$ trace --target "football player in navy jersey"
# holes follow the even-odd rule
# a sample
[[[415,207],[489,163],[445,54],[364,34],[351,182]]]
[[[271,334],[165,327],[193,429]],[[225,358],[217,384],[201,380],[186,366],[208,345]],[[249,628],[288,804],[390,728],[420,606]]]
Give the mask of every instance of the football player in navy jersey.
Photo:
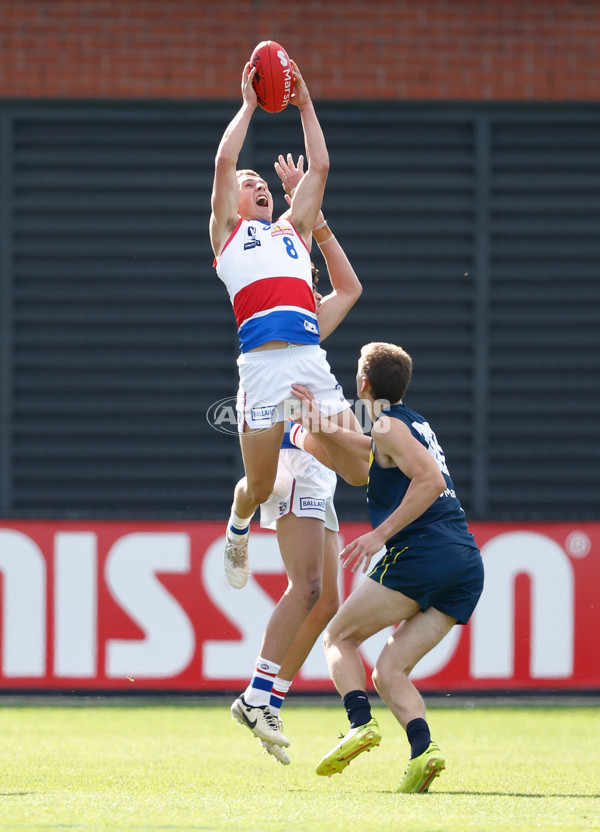
[[[409,677],[413,667],[457,624],[467,624],[483,589],[483,562],[456,494],[442,448],[428,422],[402,402],[412,374],[412,358],[399,346],[378,342],[363,346],[358,364],[357,393],[365,402],[373,422],[371,438],[351,433],[323,418],[311,405],[312,397],[308,389],[295,385],[295,394],[304,401],[304,421],[325,449],[335,444],[370,462],[367,494],[372,530],[346,545],[339,555],[344,567],[354,572],[361,570],[368,575],[349,596],[325,630],[324,645],[331,676],[346,708],[351,730],[319,763],[317,773],[325,776],[341,771],[357,755],[380,743],[381,733],[372,715],[366,688],[365,670],[358,647],[373,634],[398,624],[376,662],[372,678],[376,690],[405,730],[410,746],[410,760],[398,792],[425,792],[446,765],[438,745],[431,740],[423,699]],[[371,558],[383,548],[384,554],[369,572]]]

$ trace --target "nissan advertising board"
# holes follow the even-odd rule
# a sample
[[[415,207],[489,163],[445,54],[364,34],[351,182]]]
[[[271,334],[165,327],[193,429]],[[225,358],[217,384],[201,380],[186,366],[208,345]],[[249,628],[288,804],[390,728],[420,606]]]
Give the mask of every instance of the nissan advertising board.
[[[0,522],[1,643],[0,648],[0,687],[7,690],[231,691],[246,684],[261,642],[264,626],[286,583],[275,535],[253,526],[250,545],[252,575],[244,590],[235,590],[227,583],[222,569],[223,523],[176,523],[5,521]],[[485,590],[470,624],[456,627],[414,670],[413,677],[423,691],[600,690],[600,657],[596,644],[600,626],[600,523],[562,524],[470,524],[482,552],[486,569]],[[333,692],[319,641],[295,682],[294,691]],[[364,643],[361,655],[371,669],[388,634],[381,633]],[[364,575],[353,576],[340,568],[340,589],[344,598]],[[365,524],[342,524],[341,537],[346,542],[368,529]]]

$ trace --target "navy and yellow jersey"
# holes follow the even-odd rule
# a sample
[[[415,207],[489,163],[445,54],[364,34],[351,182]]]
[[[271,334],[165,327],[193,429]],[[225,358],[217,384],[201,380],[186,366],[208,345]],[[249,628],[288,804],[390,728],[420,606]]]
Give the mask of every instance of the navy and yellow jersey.
[[[444,453],[431,427],[423,417],[402,404],[395,404],[381,412],[405,423],[415,438],[426,448],[436,461],[446,481],[446,489],[424,513],[385,542],[388,550],[415,545],[430,547],[436,547],[443,544],[456,543],[477,546],[467,526],[464,512],[456,495],[453,482],[447,467]],[[376,461],[371,449],[367,495],[370,517],[373,528],[378,527],[401,503],[411,481],[398,467],[381,468]]]

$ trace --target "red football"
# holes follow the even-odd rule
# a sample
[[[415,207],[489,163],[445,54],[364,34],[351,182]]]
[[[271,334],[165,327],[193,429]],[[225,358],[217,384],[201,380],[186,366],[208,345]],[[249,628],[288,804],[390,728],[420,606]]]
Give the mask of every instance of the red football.
[[[255,48],[250,59],[251,66],[256,68],[253,84],[260,107],[270,113],[276,113],[282,111],[289,103],[293,90],[293,72],[290,59],[285,49],[277,42],[269,40],[260,42]]]

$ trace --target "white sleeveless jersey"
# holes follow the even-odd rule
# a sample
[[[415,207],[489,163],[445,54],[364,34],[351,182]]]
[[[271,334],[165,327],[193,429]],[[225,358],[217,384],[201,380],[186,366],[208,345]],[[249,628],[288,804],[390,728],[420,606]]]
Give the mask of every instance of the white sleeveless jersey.
[[[215,263],[218,275],[227,287],[237,322],[241,351],[246,352],[271,340],[280,340],[303,344],[319,344],[319,334],[315,303],[312,287],[311,259],[307,246],[287,218],[268,223],[258,220],[244,220],[240,219]]]

